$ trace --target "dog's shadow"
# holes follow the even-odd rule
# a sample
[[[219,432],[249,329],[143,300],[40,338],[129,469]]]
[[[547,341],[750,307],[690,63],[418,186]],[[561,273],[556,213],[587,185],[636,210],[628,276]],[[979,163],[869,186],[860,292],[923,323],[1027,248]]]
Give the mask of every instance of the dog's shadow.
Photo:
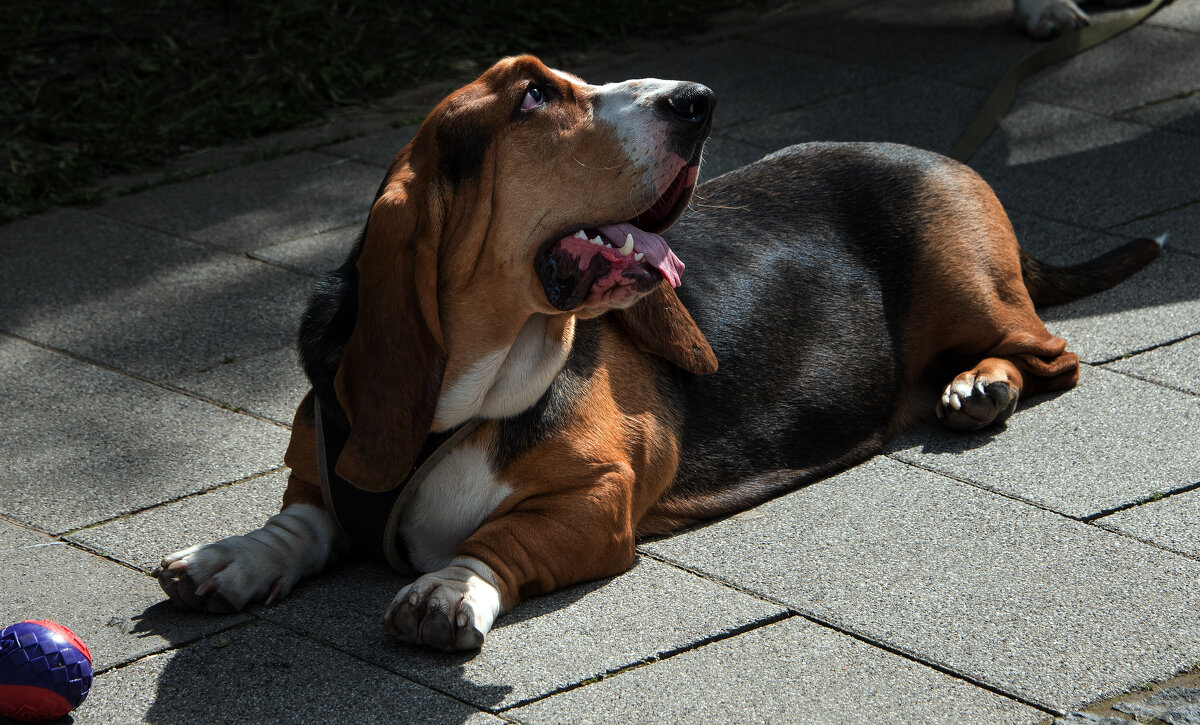
[[[380,564],[353,560],[301,585],[289,598],[273,606],[252,608],[244,622],[137,664],[154,670],[129,674],[139,683],[154,682],[153,699],[145,716],[148,722],[306,721],[324,712],[334,721],[393,721],[464,722],[479,710],[493,711],[538,697],[596,674],[572,671],[571,662],[564,662],[562,673],[547,673],[531,653],[565,634],[559,629],[569,607],[607,584],[607,580],[572,587],[526,601],[497,622],[482,650],[446,654],[400,644],[382,625],[383,610],[407,580]],[[144,610],[132,632],[156,635],[179,630],[179,620],[206,616],[182,611],[164,601]]]
[[[928,421],[911,429],[887,444],[883,452],[886,456],[906,451],[913,451],[922,454],[961,454],[987,446],[1007,431],[1007,423],[997,423],[976,431],[954,431],[946,429],[932,421]],[[1021,400],[1013,416],[1020,416],[1024,412],[1056,399],[1068,391],[1061,390],[1041,394]]]

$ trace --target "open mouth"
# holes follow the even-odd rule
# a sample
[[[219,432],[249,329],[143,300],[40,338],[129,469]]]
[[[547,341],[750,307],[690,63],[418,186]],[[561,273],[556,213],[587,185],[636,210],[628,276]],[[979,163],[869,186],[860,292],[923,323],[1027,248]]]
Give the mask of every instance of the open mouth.
[[[558,309],[568,311],[578,307],[600,305],[617,306],[637,294],[648,292],[665,279],[674,287],[679,287],[684,266],[660,235],[675,222],[685,209],[696,181],[698,166],[685,163],[662,195],[647,209],[626,222],[594,226],[583,226],[556,236],[545,244],[539,256],[538,269],[548,300]]]

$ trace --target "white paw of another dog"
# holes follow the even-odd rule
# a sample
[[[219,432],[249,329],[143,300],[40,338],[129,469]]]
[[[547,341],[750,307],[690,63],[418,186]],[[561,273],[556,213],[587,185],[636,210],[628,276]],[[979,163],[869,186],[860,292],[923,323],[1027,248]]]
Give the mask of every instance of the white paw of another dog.
[[[1088,26],[1090,22],[1086,13],[1073,0],[1015,0],[1015,19],[1017,24],[1026,30],[1031,37],[1042,39],[1052,38],[1073,30]]]
[[[385,626],[402,641],[448,651],[479,649],[501,610],[501,601],[494,572],[488,566],[473,558],[459,556],[443,569],[424,575],[399,591],[384,615]]]
[[[249,604],[265,599],[269,603],[287,596],[298,580],[323,569],[332,551],[337,529],[325,510],[306,504],[290,506],[261,527],[243,536],[229,537],[214,543],[194,546],[165,556],[153,573],[162,588],[172,601],[187,608],[222,614],[239,611]]]

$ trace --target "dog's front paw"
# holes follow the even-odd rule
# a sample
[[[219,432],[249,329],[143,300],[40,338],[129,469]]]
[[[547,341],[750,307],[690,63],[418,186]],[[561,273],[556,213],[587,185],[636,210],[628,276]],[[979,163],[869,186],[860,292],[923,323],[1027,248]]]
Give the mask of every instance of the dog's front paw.
[[[492,570],[478,560],[460,556],[440,571],[427,574],[400,590],[384,615],[385,626],[402,641],[448,651],[478,649],[501,610],[501,601]]]
[[[172,601],[187,608],[221,614],[239,611],[248,604],[266,598],[276,599],[286,595],[292,586],[262,543],[244,536],[234,536],[209,544],[196,546],[164,556],[159,566],[153,573],[164,591]]]
[[[1016,13],[1015,20],[1032,38],[1045,39],[1057,37],[1066,32],[1088,26],[1090,22],[1086,13],[1072,0],[1015,0]]]
[[[194,546],[165,556],[153,573],[170,599],[183,607],[220,614],[239,611],[249,604],[265,599],[269,603],[286,596],[299,579],[323,568],[332,550],[336,530],[330,517],[320,508],[302,504],[290,507],[247,535],[230,537],[214,543]]]
[[[936,409],[936,415],[946,428],[967,431],[980,429],[988,425],[1006,420],[1015,410],[1019,396],[1018,389],[1006,379],[994,379],[977,369],[959,375],[946,387]]]

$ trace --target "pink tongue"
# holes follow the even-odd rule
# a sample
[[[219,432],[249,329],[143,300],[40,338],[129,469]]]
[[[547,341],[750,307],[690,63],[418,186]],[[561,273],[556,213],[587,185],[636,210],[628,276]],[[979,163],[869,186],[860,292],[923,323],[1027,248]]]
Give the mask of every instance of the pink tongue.
[[[674,287],[679,288],[684,265],[672,251],[661,236],[644,231],[627,222],[599,228],[600,233],[616,246],[624,241],[627,235],[632,234],[636,251],[645,253],[645,260],[662,273],[664,277]]]

